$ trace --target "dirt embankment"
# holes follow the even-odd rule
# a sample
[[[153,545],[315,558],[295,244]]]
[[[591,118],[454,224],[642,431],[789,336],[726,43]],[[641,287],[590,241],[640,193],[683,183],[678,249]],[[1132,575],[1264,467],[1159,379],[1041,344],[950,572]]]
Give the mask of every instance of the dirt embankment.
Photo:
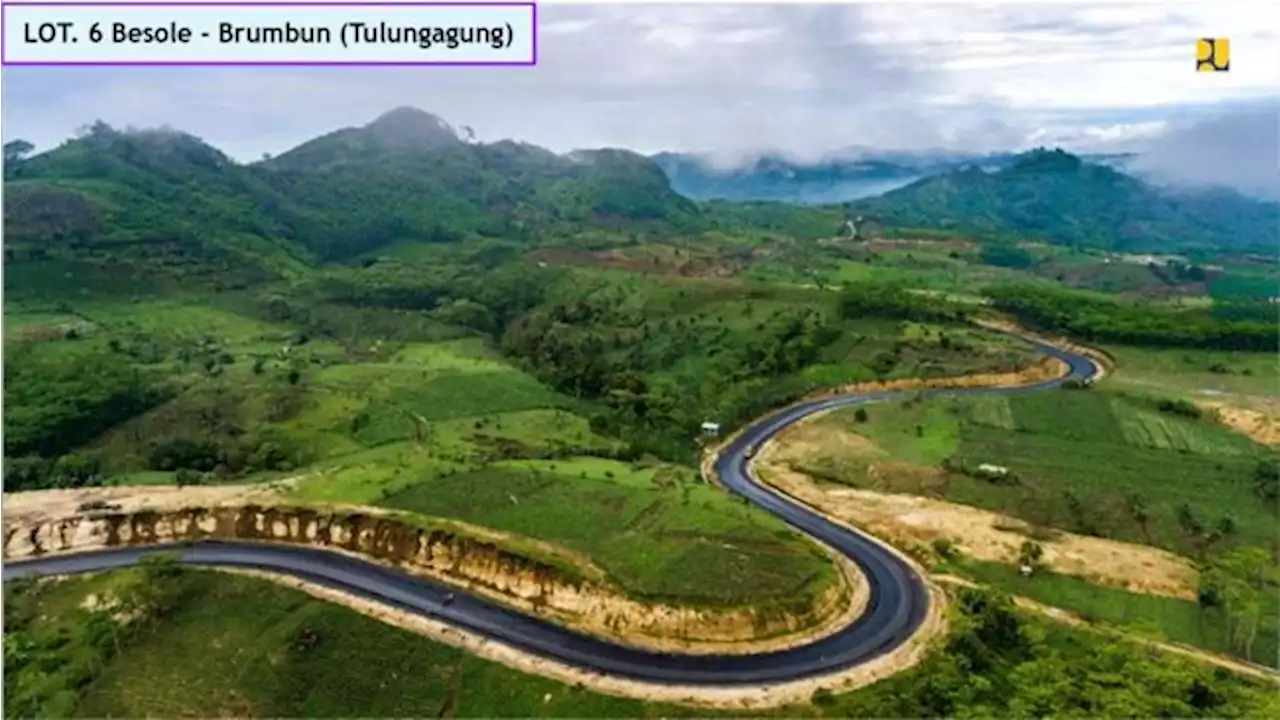
[[[628,597],[593,567],[586,572],[568,571],[566,556],[533,557],[515,552],[489,536],[464,531],[457,526],[423,527],[375,508],[314,508],[286,506],[267,489],[232,487],[215,488],[166,488],[93,490],[22,493],[5,496],[3,556],[6,560],[116,546],[141,545],[206,538],[251,540],[323,547],[392,565],[411,573],[450,583],[525,612],[611,640],[652,649],[686,652],[755,653],[798,645],[834,631],[858,617],[867,596],[856,571],[848,572],[813,599],[788,599],[746,607],[710,608],[651,603]],[[81,510],[85,502],[109,502],[119,507]]]
[[[1236,407],[1225,403],[1214,401],[1200,401],[1196,404],[1211,414],[1220,423],[1262,444],[1274,447],[1280,446],[1280,419],[1272,415],[1247,408]]]
[[[1116,364],[1114,357],[1101,349],[1077,343],[1065,337],[1033,332],[1021,327],[1012,320],[995,318],[976,318],[971,321],[976,325],[987,329],[1005,333],[1028,340],[1045,343],[1083,356],[1093,361],[1098,371],[1095,380],[1100,380],[1107,376]]]
[[[905,391],[929,389],[991,387],[1002,387],[1027,385],[1063,377],[1068,371],[1066,364],[1056,358],[1044,357],[1017,371],[1001,373],[985,373],[961,376],[925,379],[913,378],[853,383],[821,391],[812,395],[809,400],[827,395]]]

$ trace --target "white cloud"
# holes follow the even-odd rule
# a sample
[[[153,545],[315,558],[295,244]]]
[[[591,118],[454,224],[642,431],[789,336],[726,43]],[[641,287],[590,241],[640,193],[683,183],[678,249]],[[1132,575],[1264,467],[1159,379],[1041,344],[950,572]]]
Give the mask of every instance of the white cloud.
[[[1154,179],[1175,184],[1219,184],[1264,197],[1280,200],[1280,103],[1271,102],[1186,125],[1172,128],[1138,147],[1143,151],[1134,169],[1150,174]]]
[[[622,146],[650,152],[666,149],[714,150],[729,156],[761,149],[783,149],[803,158],[851,145],[909,148],[951,147],[982,151],[1014,148],[1048,140],[1084,145],[1111,144],[1152,136],[1179,106],[1270,96],[1278,85],[1277,26],[1279,4],[1217,2],[1120,5],[923,5],[919,4],[807,5],[543,5],[539,66],[531,68],[326,69],[210,68],[85,69],[5,68],[4,134],[49,147],[96,117],[117,125],[169,125],[186,129],[242,159],[279,151],[334,128],[362,124],[389,107],[409,104],[434,112],[456,125],[471,125],[481,140],[513,137],[563,151],[578,147]],[[1233,59],[1230,73],[1193,73],[1194,37],[1231,36]]]

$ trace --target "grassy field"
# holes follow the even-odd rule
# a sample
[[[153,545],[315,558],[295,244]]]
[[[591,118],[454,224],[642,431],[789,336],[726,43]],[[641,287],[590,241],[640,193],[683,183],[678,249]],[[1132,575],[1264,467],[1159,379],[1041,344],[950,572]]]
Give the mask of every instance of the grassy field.
[[[1074,613],[1089,621],[1109,623],[1129,631],[1159,639],[1188,645],[1219,653],[1240,654],[1240,645],[1232,640],[1232,629],[1222,612],[1201,610],[1195,601],[1133,593],[1118,589],[1098,586],[1076,577],[1041,570],[1027,578],[1011,565],[962,558],[944,564],[934,569],[962,576],[1016,595],[1024,596]],[[1264,610],[1265,620],[1251,652],[1251,660],[1275,666],[1279,661],[1280,646],[1275,632],[1278,609],[1272,601]]]
[[[1146,392],[1165,392],[1188,398],[1211,400],[1221,395],[1273,398],[1280,387],[1280,360],[1274,354],[1199,350],[1133,348],[1122,346],[1110,346],[1106,348],[1116,358],[1118,367],[1109,383]]]
[[[828,562],[771,516],[739,503],[703,483],[693,469],[650,461],[643,465],[609,459],[627,454],[626,442],[594,432],[580,410],[587,406],[551,389],[503,359],[479,337],[429,343],[371,339],[358,357],[334,339],[299,339],[299,330],[196,301],[165,300],[134,303],[88,303],[76,313],[93,326],[77,339],[28,344],[46,355],[88,345],[104,350],[112,341],[122,354],[141,344],[168,349],[163,359],[136,365],[166,374],[177,387],[172,399],[109,430],[89,446],[111,484],[174,482],[176,474],[163,458],[192,452],[208,457],[204,483],[305,475],[295,494],[303,501],[381,504],[430,516],[467,521],[524,537],[556,543],[586,554],[634,597],[693,604],[803,601],[835,579]],[[19,318],[29,323],[61,323],[63,316],[46,313]],[[212,373],[200,358],[225,354]]]
[[[803,599],[832,580],[832,570],[824,557],[798,543],[793,533],[771,516],[757,512],[701,481],[693,471],[676,466],[658,465],[646,467],[598,458],[578,457],[549,460],[512,460],[493,463],[481,469],[425,480],[387,498],[383,503],[390,507],[463,520],[557,543],[587,553],[632,595],[686,603],[727,605],[766,600]]]
[[[261,579],[189,570],[175,576],[133,569],[44,584],[6,584],[5,714],[20,717],[217,717],[739,717],[742,711],[719,712],[611,697],[509,669]],[[1267,716],[1271,690],[1173,657],[1159,655],[1014,612],[997,599],[971,593],[962,599],[953,619],[959,640],[933,651],[923,664],[859,691],[843,695],[815,694],[812,702],[753,714],[769,717],[905,717],[965,715],[1036,716],[1079,713],[1094,716]],[[140,613],[131,624],[118,621],[122,598]]]
[[[854,410],[838,411],[824,420],[867,437],[895,460],[936,469],[947,459],[954,471],[927,473],[882,473],[876,482],[866,472],[875,457],[855,452],[811,460],[808,468],[827,478],[894,491],[930,494],[1020,517],[1032,523],[1161,546],[1186,554],[1199,554],[1205,537],[1186,529],[1178,518],[1184,504],[1203,528],[1213,528],[1228,516],[1233,526],[1230,535],[1217,541],[1223,547],[1239,543],[1266,544],[1273,538],[1275,517],[1254,494],[1253,475],[1259,460],[1270,455],[1266,448],[1209,421],[1159,411],[1157,401],[1120,392],[1064,390],[1013,397],[945,398],[867,406],[868,422],[857,422]],[[1016,475],[1016,482],[997,483],[968,475],[961,467],[972,469],[983,463],[1005,466]],[[1132,508],[1136,498],[1150,516],[1139,524]]]

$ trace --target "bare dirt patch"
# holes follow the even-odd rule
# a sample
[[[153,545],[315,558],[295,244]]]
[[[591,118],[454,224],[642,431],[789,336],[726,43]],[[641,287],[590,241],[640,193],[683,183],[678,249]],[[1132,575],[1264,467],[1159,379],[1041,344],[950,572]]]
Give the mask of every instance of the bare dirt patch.
[[[973,507],[922,497],[824,485],[794,468],[793,464],[818,448],[829,456],[833,448],[850,447],[852,452],[867,453],[868,439],[833,426],[805,421],[779,435],[759,453],[756,462],[762,480],[828,514],[850,522],[901,547],[927,545],[940,538],[947,538],[963,553],[983,561],[1015,563],[1022,543],[1028,539],[1029,527],[1017,519]],[[1190,560],[1156,548],[1063,532],[1053,540],[1039,541],[1044,549],[1044,562],[1055,572],[1081,577],[1095,583],[1142,593],[1194,600],[1198,574]],[[871,474],[900,472],[939,473],[936,469],[915,467],[902,463],[874,463]],[[816,435],[824,439],[820,446],[812,440]]]
[[[895,239],[874,237],[866,241],[865,246],[873,251],[897,248],[929,248],[960,252],[966,252],[974,249],[974,243],[967,240],[957,239],[899,238]]]
[[[868,438],[828,424],[820,423],[801,423],[785,431],[787,442],[782,446],[778,446],[775,451],[788,459],[805,457],[815,454],[827,455],[838,454],[860,457],[882,457],[888,454]]]
[[[1274,415],[1256,410],[1235,406],[1220,402],[1201,401],[1196,403],[1216,418],[1218,422],[1260,443],[1271,446],[1280,446],[1280,419]]]
[[[732,276],[750,257],[729,257],[677,248],[658,246],[636,248],[610,249],[594,251],[577,249],[555,248],[533,251],[527,255],[530,259],[555,265],[597,267],[655,274],[697,278],[722,278]]]
[[[929,379],[909,378],[893,380],[853,383],[818,392],[809,397],[814,398],[826,395],[851,394],[941,388],[1002,387],[1028,385],[1058,378],[1067,374],[1068,369],[1065,363],[1055,358],[1045,357],[1017,371],[1002,373],[983,373],[961,376]]]
[[[973,319],[974,324],[988,329],[1006,333],[1029,340],[1041,342],[1085,356],[1094,362],[1097,368],[1096,380],[1100,380],[1109,374],[1116,363],[1112,356],[1100,349],[1080,344],[1063,337],[1033,332],[1021,327],[1010,319]]]

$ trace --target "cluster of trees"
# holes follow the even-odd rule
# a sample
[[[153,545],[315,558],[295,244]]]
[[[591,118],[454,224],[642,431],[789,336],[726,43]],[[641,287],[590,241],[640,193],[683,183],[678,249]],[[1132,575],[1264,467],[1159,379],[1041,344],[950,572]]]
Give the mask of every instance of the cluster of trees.
[[[981,260],[984,264],[999,267],[1004,267],[1018,269],[1027,269],[1033,267],[1036,263],[1031,253],[1011,242],[992,241],[983,244],[980,255]]]
[[[1275,248],[1280,220],[1280,205],[1221,191],[1167,192],[1105,166],[1094,164],[1060,150],[1037,149],[1019,156],[1009,167],[990,173],[974,166],[926,178],[878,197],[851,203],[857,212],[878,215],[898,225],[965,230],[988,237],[1019,238],[1034,237],[1065,245],[1130,250],[1252,245]]]
[[[86,345],[21,344],[5,347],[4,428],[4,451],[7,461],[3,487],[7,490],[43,486],[44,482],[67,486],[92,483],[98,472],[95,465],[80,455],[69,455],[72,451],[113,426],[167,399],[171,392],[117,354]]]
[[[1212,559],[1201,573],[1198,600],[1201,611],[1220,617],[1227,629],[1228,640],[1232,649],[1251,661],[1255,658],[1254,649],[1259,635],[1274,637],[1280,630],[1280,611],[1276,599],[1280,594],[1280,568],[1264,547],[1242,547],[1222,554]]]
[[[783,310],[754,321],[751,331],[733,331],[725,325],[723,317],[640,320],[619,317],[617,306],[606,297],[588,297],[549,303],[514,320],[502,336],[501,347],[543,381],[574,397],[598,401],[605,409],[593,421],[597,430],[621,433],[634,445],[667,459],[690,460],[698,425],[713,412],[723,422],[732,422],[771,403],[808,389],[808,385],[788,381],[791,374],[816,361],[821,353],[840,333],[822,314],[809,310]],[[699,371],[693,374],[672,371],[702,354]]]
[[[711,228],[697,205],[672,191],[663,172],[645,157],[618,149],[583,152],[570,159],[533,146],[507,141],[488,145],[455,141],[422,144],[396,141],[405,128],[380,124],[321,137],[279,157],[248,165],[239,164],[197,138],[178,131],[118,129],[98,121],[63,146],[6,166],[6,180],[22,180],[6,190],[6,220],[14,242],[76,257],[93,256],[92,247],[110,246],[115,256],[129,255],[140,264],[163,267],[158,255],[172,256],[177,263],[259,266],[273,273],[290,264],[315,265],[317,260],[344,260],[402,240],[446,244],[472,237],[500,238],[529,244],[545,233],[562,233],[584,228],[652,229],[679,234]],[[10,142],[5,155],[22,158],[31,148]],[[424,113],[407,123],[437,128],[436,119]]]
[[[930,654],[919,666],[881,681],[870,688],[843,696],[819,693],[812,699],[830,716],[855,717],[1220,717],[1266,715],[1272,699],[1271,689],[1238,679],[1226,672],[1151,652],[1111,638],[1054,626],[1047,621],[1032,620],[1018,611],[1008,596],[987,590],[965,589],[958,592],[954,624],[944,649]]]
[[[177,436],[154,441],[148,445],[146,461],[150,469],[162,471],[188,471],[185,477],[193,477],[190,473],[213,473],[219,476],[267,470],[290,470],[298,464],[297,452],[278,433],[263,432],[223,440]]]
[[[187,592],[189,575],[170,555],[158,554],[145,558],[139,568],[125,571],[120,582],[112,584],[112,595],[103,599],[105,606],[94,609],[72,608],[69,612],[78,617],[59,619],[52,628],[42,609],[40,587],[30,579],[5,582],[4,623],[4,715],[14,717],[73,717],[80,694],[130,641],[147,631],[151,623],[177,608]],[[119,617],[130,618],[129,622],[120,622]]]
[[[995,307],[1010,313],[1031,326],[1088,340],[1097,340],[1158,347],[1187,347],[1253,351],[1275,351],[1280,348],[1280,337],[1276,333],[1274,321],[1269,323],[1253,320],[1228,320],[1200,310],[1178,310],[1112,299],[1046,285],[1014,284],[988,287],[983,291]]]
[[[964,320],[965,308],[936,297],[913,293],[901,285],[890,283],[856,283],[848,286],[841,293],[839,299],[839,312],[843,317],[851,319],[867,317],[877,317],[924,322],[947,322]]]

